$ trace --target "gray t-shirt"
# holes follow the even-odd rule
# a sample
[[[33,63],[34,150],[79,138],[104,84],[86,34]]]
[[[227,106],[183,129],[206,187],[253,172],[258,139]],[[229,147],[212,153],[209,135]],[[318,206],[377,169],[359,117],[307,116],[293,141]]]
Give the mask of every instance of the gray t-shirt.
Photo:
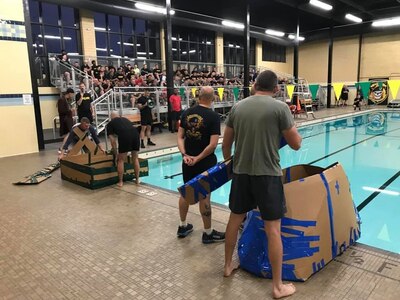
[[[235,174],[282,176],[282,171],[280,165],[279,149],[283,130],[289,129],[294,125],[294,121],[289,109],[288,105],[269,96],[251,96],[237,103],[231,110],[225,124],[234,129],[234,138],[235,146],[233,170]]]

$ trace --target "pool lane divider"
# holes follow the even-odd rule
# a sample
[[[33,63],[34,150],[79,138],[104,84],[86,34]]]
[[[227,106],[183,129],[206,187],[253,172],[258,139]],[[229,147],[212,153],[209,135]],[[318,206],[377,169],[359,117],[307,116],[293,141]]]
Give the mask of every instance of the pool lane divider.
[[[348,146],[331,153],[309,163],[311,165],[315,164],[315,163],[327,158],[338,153],[348,149],[355,146],[355,145],[360,144],[364,142],[375,138],[379,136],[385,135],[385,134],[400,130],[400,128],[398,128],[386,132],[375,135],[365,139],[359,141]]]
[[[357,206],[357,210],[360,211],[365,207],[374,199],[384,190],[394,181],[400,176],[400,171],[399,171],[383,184],[379,189],[379,191],[376,191],[373,193],[368,197],[359,205]]]

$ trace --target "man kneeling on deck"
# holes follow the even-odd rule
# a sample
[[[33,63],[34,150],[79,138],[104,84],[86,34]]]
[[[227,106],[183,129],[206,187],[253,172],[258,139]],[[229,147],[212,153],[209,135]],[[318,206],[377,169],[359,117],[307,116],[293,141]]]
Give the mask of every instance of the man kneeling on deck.
[[[127,154],[130,150],[132,157],[133,162],[136,180],[136,184],[140,184],[139,177],[139,166],[138,153],[140,145],[140,140],[139,135],[137,130],[128,119],[119,116],[118,112],[111,112],[111,121],[107,125],[107,133],[110,139],[112,147],[116,152],[117,147],[118,148],[117,161],[117,168],[119,180],[118,184],[119,188],[123,186],[124,162],[126,160]],[[117,141],[115,135],[118,137],[118,147],[117,146]]]

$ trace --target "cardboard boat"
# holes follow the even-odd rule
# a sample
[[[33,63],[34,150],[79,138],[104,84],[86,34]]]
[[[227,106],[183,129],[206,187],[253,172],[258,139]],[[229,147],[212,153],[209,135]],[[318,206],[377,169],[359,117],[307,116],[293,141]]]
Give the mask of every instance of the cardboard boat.
[[[323,168],[307,165],[298,165],[283,170],[284,189],[286,200],[287,212],[282,221],[281,227],[283,247],[283,265],[282,280],[305,281],[313,274],[319,271],[328,263],[356,242],[360,236],[360,219],[356,208],[353,202],[349,182],[343,168],[339,163],[331,167]],[[238,243],[238,252],[241,268],[261,277],[271,278],[271,267],[268,257],[268,247],[266,235],[264,231],[264,225],[259,212],[255,210],[249,213],[242,235]]]
[[[79,141],[72,147],[67,156],[60,161],[61,169],[61,175],[63,179],[90,189],[95,189],[115,184],[119,181],[116,163],[116,158],[114,154],[110,153],[103,153],[99,150],[97,145],[87,137],[86,133],[80,130],[78,126],[73,129],[75,133],[79,138]],[[123,180],[126,181],[132,180],[135,178],[133,162],[131,156],[127,156],[124,166],[124,171]],[[147,159],[139,159],[140,171],[139,177],[148,176],[149,172]],[[83,149],[87,153],[81,153]]]

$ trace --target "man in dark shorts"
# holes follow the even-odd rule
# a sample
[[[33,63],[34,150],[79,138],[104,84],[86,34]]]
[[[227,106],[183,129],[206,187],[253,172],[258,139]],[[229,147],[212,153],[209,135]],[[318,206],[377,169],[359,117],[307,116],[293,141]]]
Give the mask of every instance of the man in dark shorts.
[[[172,126],[171,131],[172,133],[176,132],[179,128],[179,122],[181,114],[181,98],[178,92],[178,89],[174,89],[174,91],[173,95],[171,95],[169,100],[171,108],[171,118]]]
[[[282,266],[283,254],[280,227],[281,229],[281,219],[286,212],[286,208],[282,180],[282,171],[279,163],[280,159],[278,151],[280,147],[280,141],[283,136],[290,147],[296,150],[300,148],[302,139],[297,130],[288,106],[283,102],[271,98],[279,90],[277,76],[271,71],[265,71],[258,75],[254,88],[254,95],[238,102],[231,110],[226,122],[222,147],[225,160],[230,157],[233,143],[235,141],[235,150],[233,162],[233,176],[229,201],[229,205],[231,212],[226,231],[225,257],[224,276],[229,277],[234,270],[238,268],[238,264],[232,261],[233,252],[235,247],[239,228],[247,213],[253,209],[259,208],[268,240],[268,254],[272,268],[272,283],[273,287],[272,296],[278,298],[289,296],[297,291],[293,284],[282,284]]]
[[[140,111],[141,119],[141,130],[140,134],[141,144],[141,148],[145,148],[144,141],[144,137],[147,136],[147,145],[150,146],[155,146],[156,144],[152,142],[150,138],[151,134],[151,128],[153,120],[152,113],[152,107],[151,107],[153,102],[149,96],[149,91],[146,89],[141,97],[139,97],[137,101],[137,105]]]
[[[80,83],[79,88],[79,92],[76,94],[75,99],[77,107],[78,120],[79,119],[80,120],[84,117],[88,118],[91,124],[92,122],[93,124],[93,113],[92,102],[92,98],[90,94],[86,92],[86,87],[84,83]]]
[[[119,179],[118,186],[123,187],[124,162],[127,156],[127,152],[131,152],[133,163],[134,161],[134,168],[136,180],[136,184],[140,184],[139,177],[139,166],[138,153],[140,144],[139,139],[139,135],[136,128],[132,124],[128,119],[119,116],[118,112],[111,112],[111,121],[107,125],[107,133],[110,139],[112,147],[116,152],[117,147],[118,148],[117,163],[117,168]],[[118,138],[118,147],[117,146],[117,142],[115,138],[115,134]]]
[[[200,94],[199,105],[188,109],[184,112],[181,118],[181,124],[178,131],[178,150],[182,153],[183,159],[182,165],[183,179],[185,183],[215,165],[217,161],[214,151],[218,143],[220,132],[220,119],[218,114],[211,110],[211,106],[214,99],[214,91],[212,87],[202,87]],[[224,241],[225,237],[224,233],[214,230],[211,226],[211,214],[210,193],[207,197],[199,202],[199,209],[203,220],[204,230],[202,237],[202,242],[206,244],[215,242]],[[179,199],[180,224],[177,233],[178,237],[184,238],[193,231],[193,225],[186,222],[186,219],[189,207],[189,203],[181,196]]]

